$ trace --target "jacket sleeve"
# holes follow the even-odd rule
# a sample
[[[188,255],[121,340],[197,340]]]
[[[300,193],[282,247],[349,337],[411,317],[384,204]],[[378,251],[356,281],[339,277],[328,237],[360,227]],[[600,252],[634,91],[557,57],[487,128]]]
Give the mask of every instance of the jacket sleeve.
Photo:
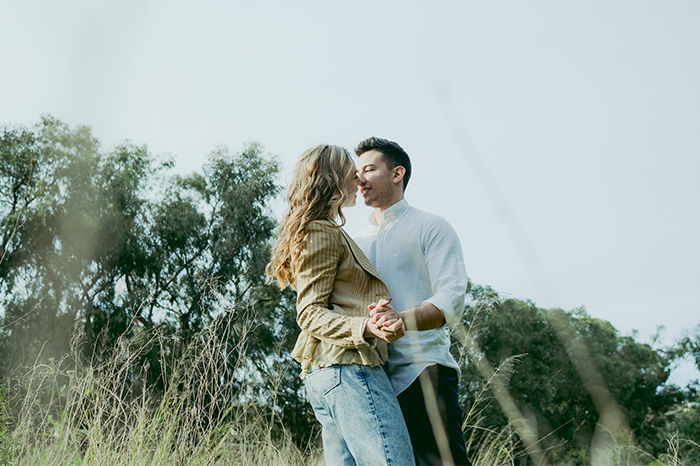
[[[301,329],[318,339],[339,346],[349,348],[366,348],[371,345],[362,337],[368,317],[351,317],[334,311],[337,307],[329,308],[329,298],[333,290],[336,275],[343,251],[341,232],[331,227],[316,223],[312,223],[307,226],[299,262],[296,267],[295,284],[297,291],[297,322]]]

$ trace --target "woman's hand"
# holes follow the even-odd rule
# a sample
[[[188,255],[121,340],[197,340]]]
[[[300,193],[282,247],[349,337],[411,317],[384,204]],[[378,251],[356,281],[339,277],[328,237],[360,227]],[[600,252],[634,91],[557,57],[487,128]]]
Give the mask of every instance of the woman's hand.
[[[405,335],[402,321],[395,322],[391,327],[377,327],[372,321],[372,319],[368,319],[363,335],[364,338],[378,338],[390,343],[394,342]]]
[[[370,311],[370,318],[367,323],[366,327],[365,334],[369,332],[373,335],[390,343],[397,340],[405,335],[404,323],[401,317],[398,313],[391,305],[389,300],[381,300],[380,302],[371,304],[367,307]]]

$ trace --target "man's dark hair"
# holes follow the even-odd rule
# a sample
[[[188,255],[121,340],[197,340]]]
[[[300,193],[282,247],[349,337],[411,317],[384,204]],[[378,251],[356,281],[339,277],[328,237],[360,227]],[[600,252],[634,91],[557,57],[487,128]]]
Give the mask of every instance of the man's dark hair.
[[[371,137],[360,142],[354,150],[359,158],[363,153],[373,150],[379,151],[383,156],[385,162],[390,170],[398,166],[405,167],[405,173],[403,179],[403,191],[405,191],[411,175],[411,164],[409,156],[406,152],[398,143],[384,139],[375,137]]]

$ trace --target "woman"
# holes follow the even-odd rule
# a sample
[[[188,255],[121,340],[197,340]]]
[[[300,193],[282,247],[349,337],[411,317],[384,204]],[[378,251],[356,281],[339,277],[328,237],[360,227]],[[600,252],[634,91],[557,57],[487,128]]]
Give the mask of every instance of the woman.
[[[386,343],[403,335],[402,321],[398,320],[383,330],[369,321],[368,305],[388,295],[388,290],[365,255],[341,227],[345,221],[341,208],[355,205],[357,189],[355,164],[347,150],[338,146],[320,145],[305,151],[296,165],[287,197],[289,206],[281,222],[279,237],[266,270],[269,281],[276,280],[282,289],[289,283],[297,292],[297,322],[302,329],[291,356],[302,363],[302,373],[308,397],[317,418],[323,427],[322,436],[327,465],[382,464],[415,464],[407,430],[391,385],[381,366],[387,358]]]

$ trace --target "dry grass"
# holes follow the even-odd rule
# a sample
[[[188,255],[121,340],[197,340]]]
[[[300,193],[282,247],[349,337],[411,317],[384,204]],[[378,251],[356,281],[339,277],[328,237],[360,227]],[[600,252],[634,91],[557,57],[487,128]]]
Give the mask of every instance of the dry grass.
[[[147,367],[139,362],[141,353],[153,345],[163,345],[165,336],[155,331],[130,340],[122,339],[114,352],[102,361],[83,366],[79,364],[80,334],[73,340],[73,354],[49,364],[36,364],[26,374],[11,381],[14,397],[7,402],[15,407],[14,423],[1,439],[6,454],[3,462],[22,465],[231,465],[305,465],[321,455],[311,445],[305,452],[295,446],[288,435],[280,434],[280,421],[274,411],[252,402],[241,403],[240,390],[221,376],[224,372],[243,368],[245,361],[245,337],[235,349],[235,367],[223,361],[224,345],[220,335],[227,335],[229,320],[205,329],[181,355],[170,362],[160,361],[167,375],[163,390],[157,394],[144,385]]]
[[[123,338],[111,353],[85,365],[79,363],[83,337],[78,334],[74,339],[71,353],[61,360],[45,364],[36,363],[30,370],[12,380],[9,398],[4,400],[0,390],[0,464],[37,465],[305,465],[324,464],[317,441],[299,449],[284,429],[276,405],[276,393],[269,393],[266,406],[242,393],[242,385],[228,382],[244,373],[247,364],[246,329],[236,329],[238,345],[233,348],[224,344],[233,324],[230,317],[206,328],[178,357],[159,361],[166,378],[162,389],[156,391],[145,383],[148,367],[141,362],[143,353],[155,345],[170,348],[166,340],[171,337],[157,331],[143,332],[129,339]],[[524,440],[523,436],[532,435],[527,419],[516,410],[508,413],[510,426],[497,431],[485,424],[481,412],[488,403],[496,402],[503,406],[509,406],[508,381],[517,357],[495,368],[481,367],[487,383],[465,414],[464,428],[468,449],[476,466],[547,464],[547,452],[539,438]],[[695,442],[671,438],[667,455],[655,459],[636,448],[631,437],[624,438],[618,434],[597,453],[597,459],[582,459],[582,464],[639,465],[683,466],[682,450],[700,447]],[[475,348],[466,332],[461,361]],[[224,354],[234,357],[224,361]]]

